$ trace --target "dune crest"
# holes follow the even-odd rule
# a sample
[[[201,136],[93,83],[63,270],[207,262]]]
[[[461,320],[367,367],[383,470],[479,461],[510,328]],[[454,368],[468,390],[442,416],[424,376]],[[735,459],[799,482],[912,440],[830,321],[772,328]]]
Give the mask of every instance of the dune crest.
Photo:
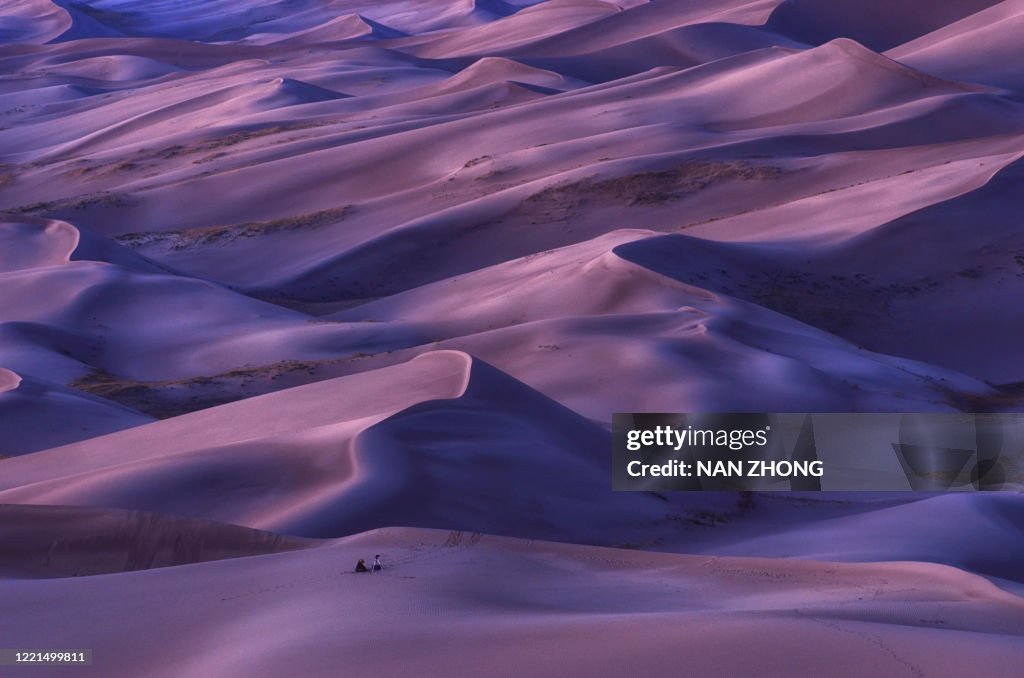
[[[776,7],[768,21],[768,26],[810,44],[819,44],[840,36],[847,36],[876,50],[885,50],[931,32],[997,4],[1001,0],[957,0],[937,6],[923,2],[908,2],[895,5],[877,0],[785,0]]]
[[[21,382],[21,377],[12,371],[0,367],[0,392],[5,392],[12,391],[18,388]]]
[[[608,445],[607,432],[494,368],[457,351],[438,351],[375,373],[373,381],[354,376],[311,385],[136,428],[66,447],[6,461],[0,501],[24,504],[53,504],[104,507],[171,513],[305,536],[338,536],[395,523],[441,527],[454,518],[504,533],[553,538],[574,533],[586,513],[594,524],[589,539],[614,540],[626,527],[662,510],[648,497],[624,494],[614,501],[600,500],[604,463],[594,451]],[[542,509],[516,489],[523,483],[548,485],[554,505]],[[430,433],[451,426],[452,434],[432,443]],[[430,499],[438,491],[452,500],[441,506]],[[326,393],[336,394],[332,410],[322,405]],[[48,459],[61,458],[61,472],[55,475]],[[550,470],[542,478],[534,475],[539,463]],[[187,503],[178,493],[191,486]],[[380,378],[390,372],[394,381]]]

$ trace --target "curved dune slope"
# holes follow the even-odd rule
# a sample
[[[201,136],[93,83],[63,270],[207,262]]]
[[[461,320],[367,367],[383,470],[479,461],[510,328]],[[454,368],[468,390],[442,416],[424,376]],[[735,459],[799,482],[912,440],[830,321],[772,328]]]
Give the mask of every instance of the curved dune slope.
[[[0,421],[4,422],[2,428],[3,438],[0,442],[0,455],[8,457],[37,451],[143,424],[153,420],[142,413],[103,399],[55,384],[24,377],[0,367]]]
[[[311,385],[213,409],[7,462],[0,502],[104,506],[185,515],[308,536],[337,536],[379,526],[398,524],[441,526],[455,522],[510,534],[612,541],[623,531],[614,526],[637,525],[664,512],[658,501],[642,495],[620,495],[616,502],[605,499],[603,450],[610,443],[606,432],[483,363],[456,352],[434,352],[401,366]],[[600,525],[584,535],[579,526],[590,523]],[[526,483],[534,488],[528,495],[519,491]],[[538,504],[535,491],[548,497]]]
[[[813,45],[841,36],[850,37],[876,50],[888,49],[940,29],[949,24],[998,4],[999,0],[955,0],[938,4],[919,2],[889,3],[876,0],[786,0],[775,9],[768,22],[769,26]]]
[[[1020,36],[1024,26],[1024,3],[1019,0],[1007,0],[919,38],[893,48],[888,55],[915,68],[949,78],[973,81],[1020,92],[1024,87],[1024,77],[1018,67],[1022,54]]]

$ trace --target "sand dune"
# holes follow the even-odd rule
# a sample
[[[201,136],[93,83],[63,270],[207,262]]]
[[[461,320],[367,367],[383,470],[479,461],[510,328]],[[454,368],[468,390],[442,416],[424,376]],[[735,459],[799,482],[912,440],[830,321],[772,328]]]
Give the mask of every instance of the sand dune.
[[[55,506],[28,506],[4,505],[0,508],[0,541],[5,545],[0,560],[0,577],[19,579],[77,577],[183,565],[220,559],[274,553],[314,546],[314,542],[255,531],[229,525],[220,525],[154,515],[105,509],[98,510]]]
[[[1024,16],[1024,2],[1007,0],[891,50],[888,55],[915,68],[944,77],[971,81],[1019,91],[1024,87],[1024,78],[1013,65],[1019,61],[1021,54],[1019,37]]]
[[[938,30],[888,54],[899,59],[976,30],[1003,31],[1013,6],[959,3],[938,13],[906,8],[864,38],[851,8],[810,3],[686,5],[630,2],[452,3],[428,18],[422,3],[281,5],[257,2],[243,23],[237,6],[220,2],[199,19],[174,3],[75,6],[80,26],[102,23],[91,38],[41,45],[2,52],[20,87],[14,127],[2,131],[6,164],[0,203],[13,212],[2,232],[4,364],[27,380],[62,382],[162,416],[321,379],[376,370],[442,346],[468,351],[585,416],[606,422],[609,410],[633,405],[834,408],[908,407],[934,409],[1006,398],[978,380],[1013,383],[1014,333],[994,312],[1013,296],[1012,153],[1021,129],[1019,104],[967,72],[927,74],[864,47]],[[930,264],[898,272],[903,252],[945,223]],[[804,48],[790,28],[812,20],[828,29]],[[338,38],[345,58],[328,59],[306,47]],[[956,228],[964,213],[990,215],[984,230]],[[50,16],[53,5],[20,2],[18,16]],[[622,366],[592,379],[584,366],[609,358]],[[364,304],[314,323],[303,311],[326,312]],[[575,75],[577,67],[604,74],[592,85]],[[739,374],[752,384],[740,401],[734,386]],[[686,229],[700,239],[656,237]]]
[[[677,2],[634,0],[8,0],[0,14],[0,415],[0,593],[13,620],[2,645],[94,647],[94,675],[408,675],[412,665],[425,675],[1018,675],[1021,658],[1020,494],[759,496],[743,501],[727,493],[611,493],[607,462],[613,411],[1003,411],[1023,405],[1020,303],[1024,253],[1019,227],[1024,129],[1018,0],[884,3],[822,0]],[[349,576],[355,559],[386,553],[384,575]]]
[[[628,529],[665,514],[660,501],[641,495],[620,495],[614,502],[606,498],[604,449],[609,445],[608,433],[483,363],[456,352],[433,352],[404,365],[319,383],[205,411],[7,462],[0,502],[114,507],[185,515],[308,536],[337,536],[380,526],[398,524],[442,526],[454,521],[516,535],[616,542]],[[517,490],[523,483],[548,485],[544,505]],[[431,432],[447,430],[455,436],[430,444]],[[549,470],[542,479],[533,475],[541,464]],[[442,505],[431,499],[441,494],[451,499]],[[334,410],[321,406],[328,393]],[[584,534],[579,527],[589,523],[596,526]]]
[[[696,124],[740,132],[784,124],[789,135],[797,123],[822,125],[816,130],[848,135],[851,150],[870,142],[863,127],[878,128],[877,138],[901,128],[930,129],[941,123],[967,132],[966,119],[995,127],[1003,117],[1007,130],[1019,127],[1013,110],[1004,111],[987,95],[963,86],[920,77],[873,53],[840,41],[805,53],[768,52],[678,73],[665,73],[613,88],[575,89],[563,101],[528,90],[514,96],[506,89],[482,90],[479,85],[489,78],[502,88],[523,74],[476,65],[432,93],[428,110],[457,103],[464,109],[519,102],[505,115],[500,109],[485,115],[513,128],[515,136],[494,140],[471,118],[446,121],[426,129],[398,129],[386,136],[341,132],[338,148],[324,148],[319,136],[337,134],[334,124],[292,130],[276,125],[259,131],[226,133],[232,148],[249,149],[265,138],[270,148],[250,151],[246,165],[217,173],[218,138],[175,147],[168,161],[180,169],[171,185],[143,187],[120,209],[129,214],[165,214],[164,219],[206,226],[251,217],[233,206],[205,207],[200,221],[186,209],[169,210],[171,201],[199,205],[208,191],[236,196],[252,207],[252,217],[266,216],[267,195],[301,194],[312,211],[337,207],[342,200],[355,205],[345,226],[307,235],[298,232],[279,244],[292,254],[287,259],[266,257],[266,248],[254,241],[247,255],[260,261],[260,266],[231,266],[214,252],[201,250],[152,253],[179,268],[271,294],[317,300],[336,295],[338,273],[358,278],[375,296],[396,291],[394,280],[380,289],[379,273],[362,271],[380,258],[403,256],[394,250],[420,230],[428,239],[451,238],[474,226],[483,235],[489,222],[501,221],[520,202],[569,176],[537,176],[537,170],[553,171],[543,145],[523,143],[531,137],[544,144],[542,121],[581,105],[614,106],[616,115],[582,125],[550,150],[572,156],[583,131],[607,137],[605,153],[615,148],[633,158],[634,174],[653,168],[648,156],[694,134],[670,128],[636,134],[608,129],[628,115],[639,128],[656,110],[647,105],[672,92],[686,92],[687,111]],[[132,143],[146,130],[173,125],[166,106],[62,149],[62,153],[85,151],[87,144]],[[265,93],[263,84],[243,96],[241,90],[221,90],[209,108],[187,103],[197,116],[236,113],[264,100],[287,109],[305,101]],[[374,172],[351,173],[393,143],[403,143],[411,153],[429,143],[434,160],[428,165],[398,167],[400,154]],[[82,224],[112,233],[103,200],[81,212],[79,201],[34,208],[82,220]],[[138,168],[109,178],[96,170],[85,175],[92,190],[103,191],[117,180],[134,179],[147,164],[160,161],[160,154],[139,152]],[[542,232],[510,252],[512,257],[571,242],[592,233],[571,234]],[[464,238],[459,258],[465,268],[491,264],[497,252],[482,253],[476,243]],[[481,159],[491,159],[492,179],[457,170]],[[578,158],[577,177],[592,174],[602,151],[590,150],[590,157]],[[751,192],[745,185],[740,200],[768,203],[778,196]],[[721,217],[725,196],[709,196],[708,217]],[[845,77],[860,83],[851,96],[835,96]],[[767,79],[775,83],[771,91],[750,99],[750,88]],[[809,85],[801,75],[809,69],[821,73],[820,86]],[[557,77],[539,80],[544,88],[565,89]],[[412,212],[406,205],[432,203],[430,213]],[[338,188],[324,183],[325,175],[347,178]],[[894,113],[861,115],[881,105]],[[324,258],[324,239],[334,243],[332,256]],[[306,163],[305,153],[314,153],[320,164]],[[898,116],[904,107],[911,117],[905,125]],[[484,185],[494,192],[479,196],[476,190]],[[806,93],[794,103],[790,90]],[[741,203],[728,211],[752,209]],[[525,116],[522,106],[537,110]],[[825,121],[839,115],[844,122]],[[351,290],[345,296],[368,293]],[[279,147],[294,148],[295,156]]]
[[[283,554],[100,577],[32,582],[0,582],[7,608],[21,620],[10,632],[11,641],[25,646],[45,642],[54,631],[96,651],[94,661],[116,675],[218,674],[224,676],[291,673],[330,675],[342,667],[355,673],[402,674],[412,661],[424,675],[506,675],[510,672],[546,676],[569,673],[674,675],[681,669],[697,675],[785,675],[788,662],[797,661],[805,670],[833,675],[1015,675],[1021,659],[1020,624],[1024,610],[1020,599],[967,572],[934,564],[902,563],[853,565],[746,558],[690,557],[502,539],[464,532],[385,530],[355,536],[324,547]],[[355,559],[382,552],[389,567],[381,574],[359,576],[349,573]],[[75,615],[58,615],[44,601],[74,596]],[[142,623],[148,632],[128,646],[121,641]],[[151,601],[171,597],[180,605],[151,606]]]
[[[476,354],[590,417],[600,420],[632,403],[644,411],[670,411],[722,407],[756,410],[769,402],[794,410],[858,409],[872,402],[879,406],[928,410],[949,407],[951,392],[973,393],[980,399],[993,392],[983,384],[956,374],[870,353],[784,317],[704,291],[713,282],[712,271],[753,269],[759,253],[715,255],[713,247],[681,235],[668,238],[682,246],[675,248],[645,232],[620,232],[580,245],[557,250],[422,287],[328,317],[351,322],[385,322],[389,318],[401,318],[421,335],[445,337],[438,345]],[[627,346],[629,374],[613,374],[587,367],[612,360]],[[729,388],[729,373],[745,375],[743,395]],[[721,278],[724,291],[733,292],[738,281]],[[681,284],[675,267],[695,273]],[[800,337],[801,352],[792,351],[794,337]],[[786,389],[779,388],[780,375],[785,375]],[[557,370],[555,365],[572,365],[573,369]]]
[[[50,0],[13,0],[5,6],[5,13],[0,19],[0,35],[5,43],[43,43],[48,42],[64,33],[71,27],[72,21],[71,15],[64,9]]]
[[[313,44],[334,43],[355,40],[366,40],[404,37],[403,33],[358,14],[350,14],[333,18],[322,24],[303,30],[282,34],[272,33],[250,36],[247,41],[263,44],[281,43],[286,44]]]
[[[842,36],[848,37],[876,50],[888,49],[940,29],[947,25],[997,4],[1000,0],[958,0],[937,6],[931,4],[910,2],[895,4],[869,0],[788,0],[779,4],[767,22],[770,27],[811,44],[817,44]]]
[[[150,417],[110,401],[55,384],[25,377],[0,367],[0,418],[4,423],[2,427],[3,439],[0,445],[0,458],[29,453],[135,426],[152,421]]]
[[[529,9],[510,19],[422,43],[413,50],[418,56],[464,58],[493,53],[505,54],[573,74],[593,82],[606,82],[657,67],[671,66],[686,67],[751,50],[780,44],[797,46],[795,42],[777,34],[765,32],[747,24],[751,19],[742,13],[751,6],[741,3],[716,3],[710,6],[688,3],[639,3],[620,12],[608,3],[593,3],[584,10],[575,3],[546,2]],[[541,34],[523,29],[539,25],[545,26]]]
[[[895,506],[886,506],[850,515],[840,515],[797,525],[778,519],[793,510],[781,506],[765,509],[763,513],[725,539],[711,531],[695,536],[689,549],[724,555],[754,555],[772,557],[866,562],[884,560],[938,562],[1004,581],[1021,583],[1024,578],[1018,564],[1022,556],[1020,534],[1024,526],[1024,501],[1019,493],[994,493],[982,495],[944,495]]]
[[[838,246],[816,248],[802,247],[766,248],[757,244],[710,245],[675,235],[651,244],[636,243],[628,255],[684,282],[699,284],[764,304],[883,353],[912,357],[998,383],[1015,382],[1024,377],[1011,366],[1016,363],[1015,319],[994,311],[1005,306],[1019,286],[1017,255],[1022,246],[1014,226],[1014,208],[1007,203],[1008,187],[1018,183],[1022,164],[1013,156],[979,163],[988,180],[974,190],[932,206],[921,209],[857,235]],[[737,258],[753,280],[722,276],[722,270],[737,270]],[[764,283],[756,280],[773,279],[771,298],[764,296]],[[959,268],[949,276],[944,263],[954,260]],[[978,283],[992,286],[979,295]],[[864,310],[867,305],[880,309],[876,312]],[[883,279],[875,271],[889,271]],[[836,290],[844,290],[838,300]]]
[[[706,361],[667,359],[661,335],[707,326],[665,315],[644,335],[612,305],[581,314],[557,300],[578,298],[568,277],[554,286],[529,268],[514,283],[552,300],[544,313],[522,316],[511,296],[501,317],[460,328],[456,313],[426,324],[400,304],[372,305],[324,325],[186,277],[210,278],[260,296],[325,310],[408,291],[418,305],[452,314],[452,305],[435,305],[430,296],[475,270],[455,307],[491,303],[490,268],[589,240],[641,220],[658,233],[686,228],[710,240],[836,242],[934,205],[936,211],[985,184],[986,163],[1004,164],[1020,125],[1017,105],[982,87],[925,76],[843,38],[809,50],[771,32],[770,6],[683,7],[665,3],[542,3],[464,30],[481,50],[527,55],[522,61],[499,55],[461,62],[412,55],[460,54],[452,40],[464,31],[433,32],[430,22],[380,48],[348,50],[349,59],[331,67],[282,45],[181,45],[153,33],[160,15],[183,32],[199,26],[166,3],[146,16],[130,13],[105,17],[138,35],[123,42],[71,41],[11,63],[43,70],[38,102],[58,87],[90,87],[95,93],[45,104],[47,114],[25,112],[28,128],[8,131],[10,160],[37,158],[31,166],[15,164],[1,199],[23,216],[7,251],[22,297],[64,287],[80,291],[71,313],[7,306],[5,363],[21,374],[70,383],[160,416],[400,361],[440,344],[473,352],[560,401],[604,421],[612,404],[645,397],[577,376],[581,366],[610,349],[588,346],[594,334],[633,345],[645,374],[664,373],[676,386],[647,402],[684,406],[731,401],[735,374],[765,375],[766,390],[751,389],[747,408],[782,398],[771,372],[744,368],[766,357],[759,349],[720,359],[738,366],[680,384],[672,374],[691,373]],[[1013,346],[966,351],[976,326],[964,313],[938,314],[916,302],[915,282],[881,276],[855,282],[850,311],[866,297],[908,302],[913,313],[880,323],[876,313],[851,328],[841,306],[819,312],[826,293],[774,292],[780,263],[723,254],[725,263],[742,268],[747,290],[715,278],[704,264],[658,270],[698,288],[760,304],[876,351],[963,371],[1001,384],[1016,380],[1001,368]],[[940,370],[918,368],[888,367],[839,343],[848,358],[830,359],[821,388],[800,377],[784,398],[845,408],[909,402],[926,409],[948,406],[951,397],[991,398],[984,385]],[[792,264],[803,276],[868,276],[875,243],[848,264],[850,246],[817,250],[813,266]],[[915,329],[922,314],[971,330],[944,354],[892,330],[892,321]],[[115,263],[119,268],[34,269],[65,256],[68,245],[43,245],[26,223],[79,232],[74,259]],[[686,69],[646,43],[681,31],[721,52],[695,57],[700,66]],[[140,318],[175,317],[177,299],[202,299],[193,329],[172,335],[135,330]],[[741,321],[710,325],[732,342],[785,322],[740,306]],[[607,76],[595,87],[559,71],[527,65],[548,58],[570,58]],[[345,14],[351,25],[408,25],[418,9]],[[555,130],[545,122],[584,108],[602,112]],[[525,43],[520,28],[542,23],[563,33]],[[792,357],[814,375],[825,365],[799,346]],[[265,31],[262,35],[303,35],[306,13],[285,32]],[[732,306],[725,300],[701,311],[710,320]],[[611,63],[638,75],[608,81]],[[671,125],[662,120],[670,101],[682,115]],[[94,317],[111,329],[83,326],[75,318]],[[576,345],[575,358],[543,347]],[[281,8],[260,5],[271,25]],[[809,336],[795,325],[779,336]],[[752,45],[741,36],[757,34],[768,41]],[[152,350],[164,356],[159,365],[145,359]],[[134,313],[129,298],[152,308]],[[212,60],[202,68],[185,53]],[[216,316],[220,329],[199,329]],[[482,38],[506,39],[507,50]]]

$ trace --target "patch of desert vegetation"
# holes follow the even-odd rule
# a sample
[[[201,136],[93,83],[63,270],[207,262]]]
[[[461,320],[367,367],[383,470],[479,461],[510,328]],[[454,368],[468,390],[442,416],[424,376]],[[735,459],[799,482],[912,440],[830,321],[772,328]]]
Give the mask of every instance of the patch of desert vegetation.
[[[123,208],[133,205],[132,198],[124,194],[107,191],[80,195],[67,198],[32,203],[7,210],[11,213],[32,216],[59,217],[66,213],[81,212],[96,208]]]
[[[117,236],[116,240],[123,245],[134,248],[153,245],[162,245],[174,250],[230,243],[240,238],[249,238],[289,231],[315,229],[342,221],[351,211],[351,204],[318,211],[276,219],[224,225],[216,225],[169,231],[129,233]]]
[[[640,172],[607,179],[588,178],[547,188],[529,197],[526,202],[544,203],[571,200],[592,199],[616,204],[637,205],[649,205],[677,201],[720,182],[731,181],[749,181],[775,179],[783,172],[778,166],[755,165],[742,161],[687,160],[667,170]]]
[[[118,376],[101,369],[94,369],[89,373],[69,383],[69,387],[109,400],[160,419],[164,419],[270,392],[279,389],[278,380],[292,375],[297,383],[312,381],[320,365],[340,362],[341,359],[312,361],[286,360],[265,365],[245,367],[214,375],[205,375],[181,380],[139,381]]]
[[[140,152],[145,156],[155,159],[169,159],[181,156],[215,151],[236,146],[252,140],[280,134],[323,126],[331,123],[323,121],[302,121],[293,123],[268,126],[234,131],[210,138],[196,140],[187,144],[177,144],[150,152],[144,150]],[[209,161],[203,159],[195,162]]]

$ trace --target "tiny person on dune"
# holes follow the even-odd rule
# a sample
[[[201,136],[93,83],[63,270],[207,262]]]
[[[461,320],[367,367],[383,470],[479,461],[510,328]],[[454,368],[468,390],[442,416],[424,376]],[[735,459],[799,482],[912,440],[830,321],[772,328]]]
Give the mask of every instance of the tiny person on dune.
[[[374,561],[372,565],[372,571],[382,571],[383,567],[380,558],[380,554],[374,556]]]
[[[365,564],[364,559],[359,559],[355,567],[354,572],[358,573],[361,572],[367,572],[369,571]]]

